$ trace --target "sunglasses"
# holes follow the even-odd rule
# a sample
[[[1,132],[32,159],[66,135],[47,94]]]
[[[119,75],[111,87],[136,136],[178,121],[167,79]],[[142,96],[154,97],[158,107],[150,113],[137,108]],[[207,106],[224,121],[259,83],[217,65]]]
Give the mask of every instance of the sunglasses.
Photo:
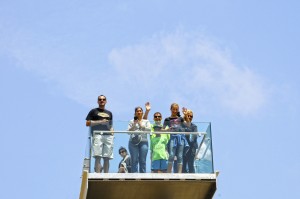
[[[120,151],[119,154],[125,153],[127,151]]]
[[[161,118],[161,116],[154,116],[154,118]]]
[[[101,98],[99,99],[97,100],[99,101],[106,101],[106,99]]]
[[[189,118],[193,118],[193,116],[192,115],[188,115]]]

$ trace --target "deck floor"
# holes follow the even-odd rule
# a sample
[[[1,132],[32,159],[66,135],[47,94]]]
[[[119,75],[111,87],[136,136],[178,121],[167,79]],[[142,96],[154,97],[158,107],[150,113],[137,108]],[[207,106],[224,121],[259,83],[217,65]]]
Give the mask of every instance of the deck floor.
[[[99,199],[103,198],[108,199],[161,199],[159,198],[168,199],[208,199],[212,198],[216,190],[216,174],[155,174],[149,173],[141,174],[137,173],[131,174],[122,174],[114,173],[104,174],[90,173],[88,176],[88,184],[87,199]]]

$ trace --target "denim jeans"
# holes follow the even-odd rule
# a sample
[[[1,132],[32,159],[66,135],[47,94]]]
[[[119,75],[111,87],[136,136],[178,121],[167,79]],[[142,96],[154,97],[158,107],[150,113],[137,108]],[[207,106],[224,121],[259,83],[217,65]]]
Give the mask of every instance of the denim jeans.
[[[182,172],[185,173],[195,173],[194,162],[195,157],[197,149],[198,149],[198,145],[196,140],[192,142],[188,140],[189,146],[189,148],[183,158],[183,168]]]
[[[143,141],[138,144],[139,145],[134,145],[130,140],[129,142],[129,150],[132,162],[131,173],[137,173],[138,171],[138,164],[139,166],[139,173],[146,173],[146,159],[148,151],[148,142]]]
[[[169,160],[168,158],[169,163],[173,163],[175,155],[176,155],[177,159],[177,164],[182,164],[183,160],[183,153],[184,145],[184,141],[185,140],[181,139],[181,143],[177,143],[176,147],[175,145],[174,147],[176,140],[175,139],[171,139],[169,142]]]
[[[185,173],[195,173],[194,162],[195,154],[192,153],[190,149],[185,156],[183,158],[183,168],[182,172]]]

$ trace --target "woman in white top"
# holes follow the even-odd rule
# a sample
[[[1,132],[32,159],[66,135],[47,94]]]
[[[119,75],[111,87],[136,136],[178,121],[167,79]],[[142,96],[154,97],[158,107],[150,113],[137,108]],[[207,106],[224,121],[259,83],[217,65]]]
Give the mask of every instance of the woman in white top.
[[[132,163],[131,172],[136,174],[139,170],[139,173],[146,173],[146,159],[148,151],[148,141],[147,134],[143,133],[139,134],[130,134],[129,145],[128,144]],[[136,107],[135,110],[134,119],[129,122],[128,127],[128,131],[151,131],[151,128],[149,120],[143,119],[143,109],[140,107]],[[139,168],[138,170],[138,166],[139,164]]]

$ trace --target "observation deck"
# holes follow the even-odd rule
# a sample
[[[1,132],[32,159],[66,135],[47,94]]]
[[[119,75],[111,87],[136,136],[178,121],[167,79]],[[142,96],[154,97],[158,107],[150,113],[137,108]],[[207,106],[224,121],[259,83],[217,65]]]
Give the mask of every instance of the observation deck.
[[[110,173],[94,173],[94,160],[91,145],[92,136],[96,133],[104,133],[97,131],[93,131],[89,127],[86,151],[83,167],[82,181],[79,199],[98,199],[102,198],[109,199],[140,199],[138,198],[149,199],[161,198],[168,199],[212,199],[217,187],[217,180],[218,172],[214,172],[212,142],[211,123],[207,122],[193,122],[198,128],[198,132],[191,133],[199,135],[197,141],[199,146],[196,152],[196,156],[194,162],[195,173],[151,173],[150,168],[150,156],[148,153],[147,162],[147,173],[117,173],[117,168],[112,168],[118,166],[111,163],[110,161]],[[138,132],[126,131],[128,122],[114,122],[115,135],[114,154],[115,162],[119,162],[122,158],[117,156],[119,147],[124,145],[127,149],[129,137],[128,133],[136,133]],[[189,134],[192,132],[177,132],[181,134]],[[148,134],[151,132],[139,132],[137,133],[144,133]],[[176,132],[163,132],[166,133],[178,133]]]

